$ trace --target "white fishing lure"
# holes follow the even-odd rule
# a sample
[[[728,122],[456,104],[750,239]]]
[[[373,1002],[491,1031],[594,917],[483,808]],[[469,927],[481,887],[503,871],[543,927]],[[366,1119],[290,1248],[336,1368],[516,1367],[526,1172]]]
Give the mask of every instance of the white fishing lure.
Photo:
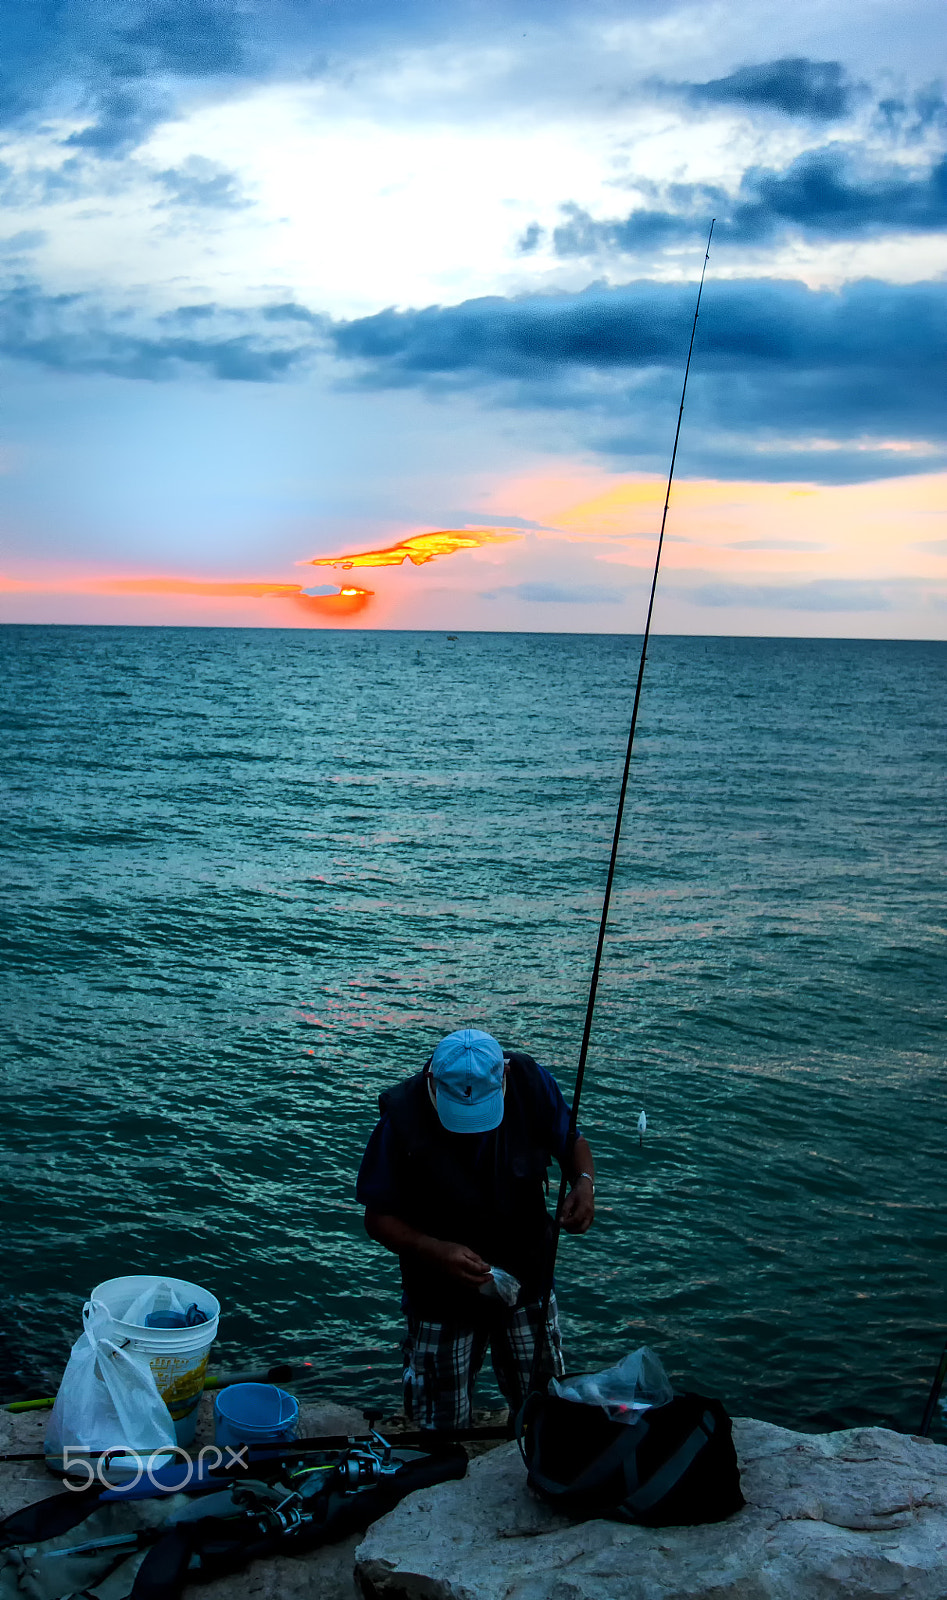
[[[639,1136],[639,1145],[643,1144],[643,1136],[647,1128],[647,1119],[645,1111],[642,1109],[639,1116],[637,1124],[637,1129]]]

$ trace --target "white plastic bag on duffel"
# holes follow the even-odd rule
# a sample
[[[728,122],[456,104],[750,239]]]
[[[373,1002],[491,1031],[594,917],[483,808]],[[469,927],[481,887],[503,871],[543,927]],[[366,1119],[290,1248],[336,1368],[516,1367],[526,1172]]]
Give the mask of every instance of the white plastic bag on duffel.
[[[56,1398],[44,1442],[46,1457],[60,1461],[65,1449],[94,1452],[122,1448],[145,1455],[175,1444],[174,1425],[145,1356],[122,1348],[110,1336],[115,1330],[108,1310],[102,1303],[89,1300],[83,1307],[83,1333],[73,1346]]]
[[[634,1422],[643,1411],[668,1403],[673,1397],[673,1389],[659,1357],[649,1347],[643,1346],[628,1355],[618,1365],[597,1373],[570,1377],[561,1382],[553,1380],[551,1387],[557,1396],[563,1399],[601,1406],[614,1421]]]

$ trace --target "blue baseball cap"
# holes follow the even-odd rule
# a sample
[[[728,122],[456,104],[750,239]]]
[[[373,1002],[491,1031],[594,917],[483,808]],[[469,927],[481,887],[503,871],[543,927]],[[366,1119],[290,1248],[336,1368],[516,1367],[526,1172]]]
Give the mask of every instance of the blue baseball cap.
[[[502,1122],[504,1107],[503,1083],[504,1061],[502,1049],[496,1039],[481,1030],[463,1029],[446,1036],[437,1046],[431,1059],[430,1070],[435,1092],[436,1109],[443,1126],[450,1131],[461,1133],[483,1133],[495,1129]]]

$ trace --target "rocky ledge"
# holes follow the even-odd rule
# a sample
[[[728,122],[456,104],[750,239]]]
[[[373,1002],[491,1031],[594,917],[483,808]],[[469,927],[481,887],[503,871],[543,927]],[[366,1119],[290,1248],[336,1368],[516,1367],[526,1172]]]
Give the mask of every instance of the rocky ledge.
[[[516,1445],[505,1445],[472,1462],[467,1479],[412,1496],[371,1529],[356,1551],[356,1580],[366,1600],[790,1600],[853,1600],[896,1596],[900,1600],[943,1600],[947,1593],[947,1447],[874,1427],[822,1435],[805,1435],[754,1420],[737,1419],[733,1425],[747,1507],[723,1524],[651,1530],[605,1521],[570,1523],[530,1495]]]

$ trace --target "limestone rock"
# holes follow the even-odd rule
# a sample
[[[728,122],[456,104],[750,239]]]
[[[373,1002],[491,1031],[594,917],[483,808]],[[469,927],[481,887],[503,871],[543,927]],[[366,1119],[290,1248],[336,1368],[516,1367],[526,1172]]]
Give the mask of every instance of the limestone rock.
[[[61,1486],[52,1478],[41,1461],[26,1463],[0,1463],[0,1520],[24,1506],[47,1497]],[[48,1412],[28,1412],[20,1414],[11,1414],[0,1408],[0,1454],[31,1454],[43,1451],[43,1440],[49,1418]]]
[[[791,1600],[853,1600],[893,1596],[901,1600],[943,1600],[947,1593],[947,1447],[875,1427],[821,1435],[800,1434],[759,1421],[738,1419],[733,1426],[747,1507],[722,1524],[652,1530],[606,1521],[571,1523],[531,1495],[516,1445],[506,1445],[472,1462],[466,1479],[413,1495],[372,1528],[356,1552],[356,1576],[366,1600]]]

